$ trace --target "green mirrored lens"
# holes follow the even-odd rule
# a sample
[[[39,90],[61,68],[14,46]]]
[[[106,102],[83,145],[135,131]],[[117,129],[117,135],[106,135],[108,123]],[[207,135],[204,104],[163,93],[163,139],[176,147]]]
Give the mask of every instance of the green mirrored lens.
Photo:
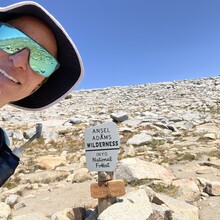
[[[20,31],[10,26],[5,24],[1,24],[0,29],[0,49],[1,49],[8,53],[12,54],[22,50],[22,49],[27,48],[30,50],[29,63],[31,68],[36,72],[41,75],[45,77],[49,77],[58,67],[58,63],[56,59],[45,49],[33,40],[26,35]]]

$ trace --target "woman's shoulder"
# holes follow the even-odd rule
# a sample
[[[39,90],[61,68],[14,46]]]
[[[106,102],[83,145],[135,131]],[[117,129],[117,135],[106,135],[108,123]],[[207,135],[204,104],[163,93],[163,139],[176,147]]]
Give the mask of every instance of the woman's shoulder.
[[[7,134],[6,130],[1,127],[0,128],[1,136],[4,136],[0,138],[3,139],[0,141],[4,140],[5,144],[8,146],[10,146],[10,141]]]

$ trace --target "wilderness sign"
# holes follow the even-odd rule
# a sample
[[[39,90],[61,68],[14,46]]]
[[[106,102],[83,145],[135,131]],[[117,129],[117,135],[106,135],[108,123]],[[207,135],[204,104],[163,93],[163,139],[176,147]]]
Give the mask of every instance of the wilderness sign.
[[[118,133],[116,124],[113,122],[109,122],[100,125],[91,127],[86,129],[84,134],[85,138],[85,145],[87,168],[91,171],[113,171],[116,167],[119,148],[120,141],[119,137],[119,133]]]

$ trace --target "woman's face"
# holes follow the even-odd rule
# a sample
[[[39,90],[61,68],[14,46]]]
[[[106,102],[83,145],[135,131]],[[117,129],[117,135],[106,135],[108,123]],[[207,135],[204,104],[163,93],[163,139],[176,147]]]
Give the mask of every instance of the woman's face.
[[[29,49],[25,49],[15,54],[11,55],[1,50],[0,51],[0,104],[6,104],[10,102],[19,100],[31,94],[32,92],[45,78],[32,70],[29,65]],[[57,47],[55,38],[51,30],[40,20],[36,18],[29,16],[25,16],[9,21],[8,23],[20,30],[33,39],[38,43],[45,48],[56,58],[57,52]]]

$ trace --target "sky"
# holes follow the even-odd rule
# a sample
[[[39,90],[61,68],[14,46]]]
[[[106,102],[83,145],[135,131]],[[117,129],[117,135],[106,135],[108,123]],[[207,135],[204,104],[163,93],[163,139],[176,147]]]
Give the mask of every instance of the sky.
[[[68,33],[78,49],[82,58],[84,67],[84,76],[81,82],[76,88],[77,90],[103,88],[115,86],[127,86],[145,84],[159,82],[167,82],[217,76],[220,72],[220,0],[104,0],[37,0],[35,1],[45,7],[62,25]],[[14,0],[0,0],[0,8],[20,1]]]

